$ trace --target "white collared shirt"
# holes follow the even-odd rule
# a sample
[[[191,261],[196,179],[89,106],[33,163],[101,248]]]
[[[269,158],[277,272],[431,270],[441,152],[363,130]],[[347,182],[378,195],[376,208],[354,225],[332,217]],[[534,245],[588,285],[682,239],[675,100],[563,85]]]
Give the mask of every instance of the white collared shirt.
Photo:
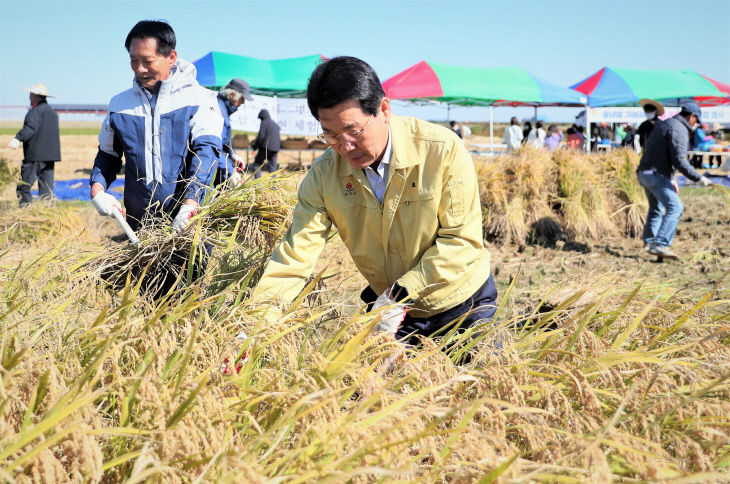
[[[364,169],[364,171],[372,190],[381,205],[382,204],[385,190],[387,185],[389,166],[392,155],[392,149],[391,132],[389,126],[389,133],[388,140],[384,154],[376,170],[369,166]]]

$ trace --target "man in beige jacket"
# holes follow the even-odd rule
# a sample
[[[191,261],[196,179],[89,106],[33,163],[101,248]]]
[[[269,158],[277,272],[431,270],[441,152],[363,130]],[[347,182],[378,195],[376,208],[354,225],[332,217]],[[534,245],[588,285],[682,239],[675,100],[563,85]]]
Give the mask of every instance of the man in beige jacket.
[[[254,292],[255,297],[288,302],[296,297],[311,274],[333,226],[338,230],[358,269],[369,283],[360,296],[368,307],[383,312],[376,329],[391,333],[398,339],[444,332],[453,321],[463,317],[462,328],[491,319],[495,311],[496,289],[490,272],[489,255],[483,244],[481,210],[477,180],[473,163],[461,140],[446,128],[419,120],[394,115],[375,71],[362,60],[351,57],[335,57],[318,66],[310,78],[307,94],[309,108],[322,127],[320,138],[330,146],[315,162],[300,186],[292,224],[268,264]]]

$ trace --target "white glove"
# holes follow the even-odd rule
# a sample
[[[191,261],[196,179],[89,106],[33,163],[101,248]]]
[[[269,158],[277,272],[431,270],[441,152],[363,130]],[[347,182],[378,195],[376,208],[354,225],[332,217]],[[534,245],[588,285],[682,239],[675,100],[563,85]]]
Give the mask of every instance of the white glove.
[[[408,307],[404,304],[397,302],[390,297],[390,289],[388,289],[378,297],[373,305],[372,312],[375,312],[382,308],[380,312],[380,320],[374,327],[373,331],[383,331],[389,333],[395,337],[397,330],[400,326],[405,318]]]
[[[229,181],[230,179],[229,184],[233,187],[238,186],[242,181],[242,176],[240,172],[238,171],[234,171],[232,175],[230,176]]]
[[[703,176],[701,176],[701,177],[698,181],[698,182],[702,187],[706,187],[711,185],[712,183],[707,177]]]
[[[14,138],[9,142],[8,147],[14,149],[15,149],[19,148],[20,144],[20,141],[16,138]]]
[[[237,171],[244,172],[246,168],[246,164],[243,158],[236,154],[233,154],[232,157],[233,163],[236,170]]]
[[[113,217],[114,215],[114,210],[118,210],[122,215],[124,212],[118,200],[111,194],[104,192],[100,192],[92,199],[92,203],[100,215],[104,216]]]
[[[178,233],[182,232],[188,224],[190,219],[195,213],[196,206],[186,204],[182,204],[176,216],[173,221],[172,228]]]

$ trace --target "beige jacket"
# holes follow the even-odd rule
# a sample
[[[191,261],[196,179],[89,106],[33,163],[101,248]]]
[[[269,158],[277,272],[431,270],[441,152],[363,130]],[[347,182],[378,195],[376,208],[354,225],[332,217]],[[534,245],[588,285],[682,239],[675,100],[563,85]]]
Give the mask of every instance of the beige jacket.
[[[378,295],[397,282],[406,289],[413,300],[413,309],[408,313],[416,317],[424,317],[442,312],[464,302],[486,281],[490,273],[489,255],[483,244],[481,207],[474,165],[461,140],[450,130],[418,119],[391,116],[392,156],[382,206],[373,193],[363,171],[355,170],[330,147],[316,160],[300,186],[292,224],[269,262],[254,292],[254,296],[276,298],[288,302],[297,297],[312,271],[334,224],[359,270]]]

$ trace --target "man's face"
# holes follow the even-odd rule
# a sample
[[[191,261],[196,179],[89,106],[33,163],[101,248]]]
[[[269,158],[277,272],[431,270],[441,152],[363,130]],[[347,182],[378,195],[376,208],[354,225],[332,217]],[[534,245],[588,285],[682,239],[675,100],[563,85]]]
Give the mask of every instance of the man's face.
[[[172,50],[169,56],[165,56],[157,54],[157,39],[153,38],[136,38],[131,41],[129,53],[131,67],[135,75],[135,77],[143,88],[151,91],[157,82],[167,80],[170,75],[170,69],[175,63],[177,56],[176,50]]]
[[[229,101],[234,107],[238,108],[245,103],[245,98],[242,96],[237,99],[239,100],[234,100],[235,96],[232,92],[229,95]]]
[[[388,128],[391,112],[388,98],[383,98],[377,113],[374,117],[364,112],[357,101],[349,100],[330,108],[319,108],[318,113],[320,123],[325,134],[341,135],[333,147],[350,165],[354,169],[363,169],[381,159],[387,145],[388,137]],[[363,130],[359,136],[352,136],[347,133]]]

